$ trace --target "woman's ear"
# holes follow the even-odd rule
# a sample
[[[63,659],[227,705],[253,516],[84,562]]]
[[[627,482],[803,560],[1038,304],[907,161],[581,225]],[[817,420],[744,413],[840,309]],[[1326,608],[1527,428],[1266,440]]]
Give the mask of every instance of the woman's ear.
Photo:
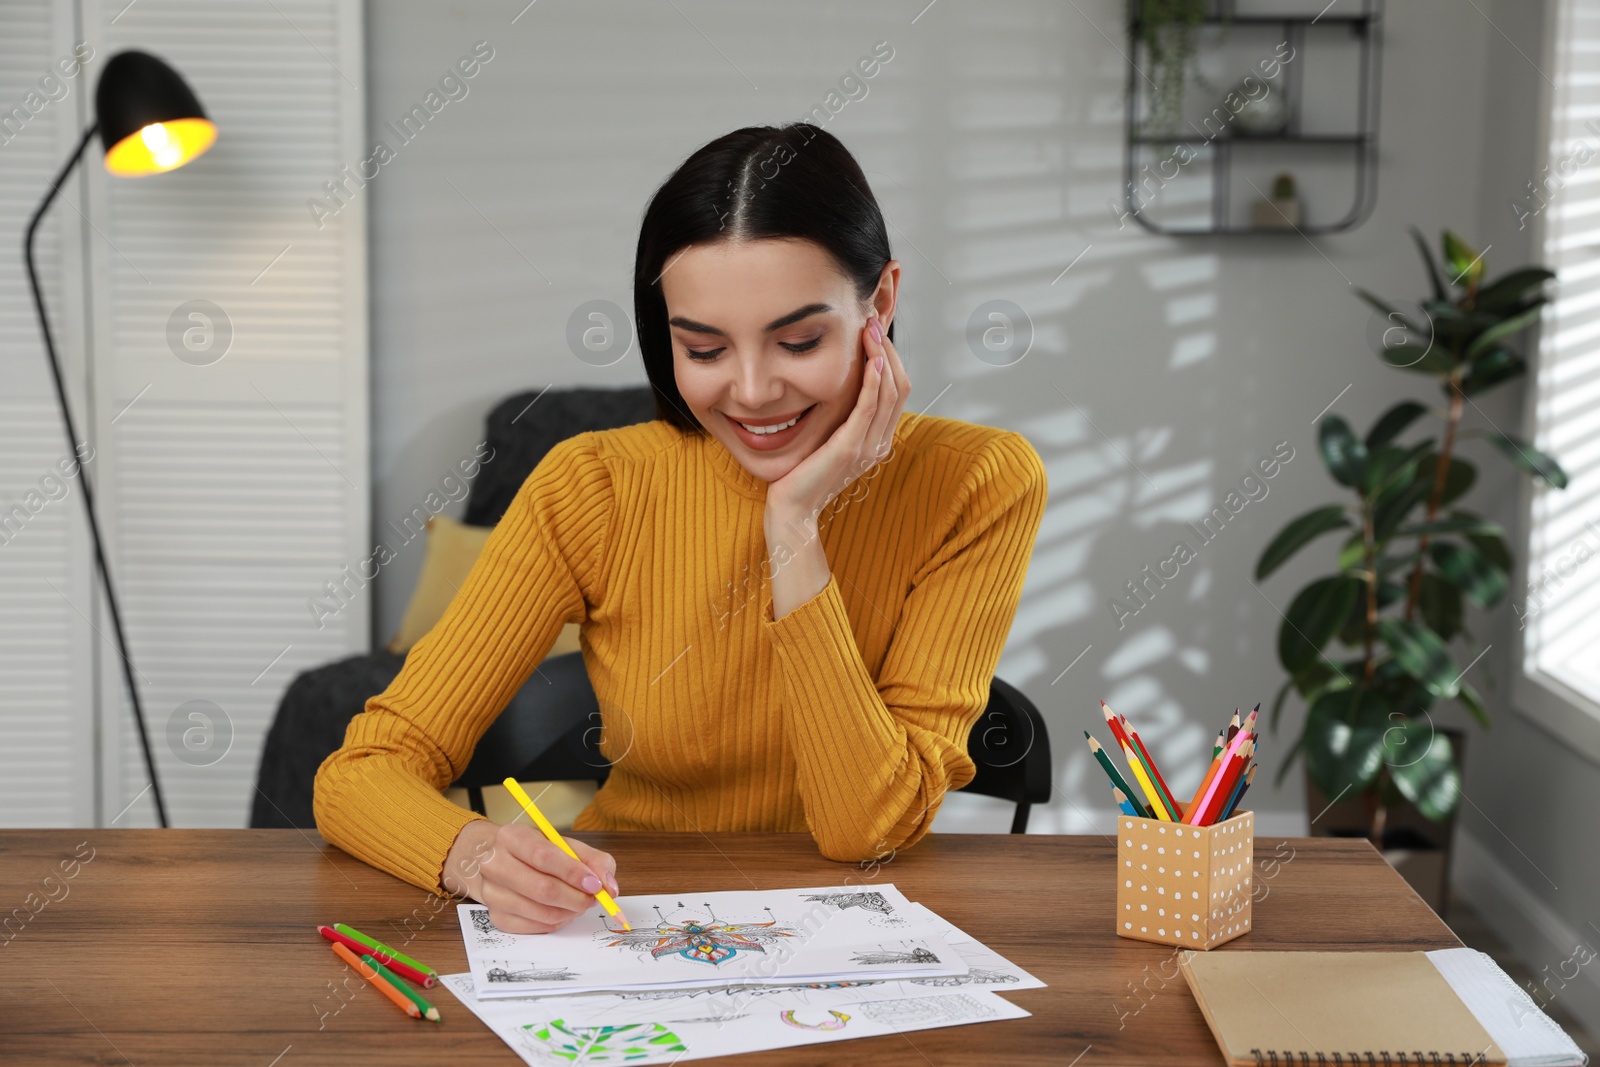
[[[882,270],[877,287],[870,300],[873,309],[886,331],[892,325],[897,303],[901,264],[896,260],[890,260]]]

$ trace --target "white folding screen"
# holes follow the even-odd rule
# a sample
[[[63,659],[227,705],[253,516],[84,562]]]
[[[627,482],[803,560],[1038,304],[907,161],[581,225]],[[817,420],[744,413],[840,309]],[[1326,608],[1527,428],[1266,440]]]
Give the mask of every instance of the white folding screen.
[[[91,382],[83,424],[97,451],[90,469],[171,822],[180,826],[240,826],[248,816],[262,739],[284,689],[298,671],[369,647],[366,602],[318,619],[308,606],[348,564],[368,556],[368,463],[365,203],[352,183],[338,213],[317,218],[307,207],[346,164],[365,157],[361,8],[358,0],[277,0],[269,5],[182,0],[84,0],[75,6],[80,36],[94,47],[90,83],[109,57],[128,47],[152,52],[180,71],[220,130],[216,146],[198,161],[167,174],[127,180],[106,175],[95,142],[87,159],[82,243],[86,292],[73,316],[86,321]],[[75,665],[97,664],[100,744],[98,821],[151,825],[154,811],[115,647],[98,638],[76,651]],[[111,627],[86,588],[78,605],[108,639]],[[92,121],[92,96],[85,86],[75,121]]]
[[[79,107],[100,64],[94,52],[74,53],[75,23],[72,6],[43,0],[9,0],[0,7],[0,824],[37,826],[87,825],[95,821],[97,793],[94,702],[92,577],[78,466],[59,413],[21,257],[23,232],[41,197],[77,143]],[[75,208],[81,198],[81,179],[66,183],[37,238],[37,266],[75,412],[84,412],[81,220]]]

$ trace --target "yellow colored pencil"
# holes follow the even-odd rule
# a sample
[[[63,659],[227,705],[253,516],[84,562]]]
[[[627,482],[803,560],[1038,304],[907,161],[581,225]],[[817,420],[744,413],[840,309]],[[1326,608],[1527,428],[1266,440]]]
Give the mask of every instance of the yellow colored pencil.
[[[1141,788],[1149,802],[1148,806],[1160,821],[1173,821],[1146,771],[1138,754],[1124,743],[1123,748],[1130,767]]]
[[[508,776],[502,784],[519,803],[538,829],[555,845],[576,861],[583,862],[538,808],[532,799],[514,778]],[[602,887],[595,893],[596,898],[609,914],[619,919],[625,930],[632,930],[631,925],[614,900]]]

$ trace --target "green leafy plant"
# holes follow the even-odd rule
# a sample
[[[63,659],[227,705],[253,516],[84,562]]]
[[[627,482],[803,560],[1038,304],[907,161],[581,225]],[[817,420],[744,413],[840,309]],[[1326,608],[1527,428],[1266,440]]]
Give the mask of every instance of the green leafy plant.
[[[1198,26],[1206,15],[1206,0],[1129,0],[1129,14],[1132,21],[1134,40],[1145,45],[1150,60],[1153,88],[1146,132],[1159,134],[1172,133],[1180,117],[1189,63],[1194,54]]]
[[[1476,468],[1454,453],[1462,437],[1483,437],[1522,471],[1560,489],[1568,478],[1555,459],[1495,429],[1462,429],[1465,408],[1472,398],[1525,373],[1525,363],[1508,341],[1538,319],[1552,271],[1527,265],[1485,284],[1483,257],[1450,230],[1442,233],[1442,267],[1419,230],[1411,228],[1432,288],[1412,317],[1363,289],[1357,294],[1385,318],[1380,355],[1395,368],[1436,379],[1444,396],[1442,409],[1404,399],[1384,412],[1362,438],[1339,415],[1323,415],[1319,433],[1320,452],[1331,477],[1354,495],[1354,501],[1317,508],[1291,521],[1262,551],[1255,577],[1262,581],[1313,540],[1336,531],[1349,531],[1338,552],[1335,573],[1316,579],[1293,598],[1280,629],[1277,655],[1289,676],[1270,711],[1274,730],[1291,687],[1309,706],[1305,726],[1278,776],[1279,783],[1297,755],[1303,756],[1308,777],[1329,799],[1353,793],[1365,799],[1370,840],[1381,847],[1388,808],[1405,798],[1433,822],[1446,818],[1458,803],[1461,776],[1448,738],[1435,730],[1429,712],[1437,700],[1457,700],[1486,728],[1489,714],[1450,647],[1458,639],[1468,643],[1466,666],[1479,654],[1463,620],[1467,603],[1491,609],[1506,593],[1513,562],[1502,528],[1454,504],[1476,480]],[[1443,434],[1405,443],[1400,440],[1424,415],[1434,417]]]

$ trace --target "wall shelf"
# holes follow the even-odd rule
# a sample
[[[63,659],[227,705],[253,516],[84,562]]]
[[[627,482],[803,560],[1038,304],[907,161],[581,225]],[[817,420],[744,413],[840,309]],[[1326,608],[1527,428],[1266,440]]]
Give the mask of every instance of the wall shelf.
[[[1201,28],[1279,28],[1295,59],[1286,63],[1274,84],[1287,96],[1288,122],[1280,133],[1257,135],[1235,131],[1230,124],[1214,134],[1190,122],[1193,133],[1156,134],[1141,130],[1141,113],[1146,110],[1148,55],[1139,43],[1141,23],[1136,15],[1128,23],[1128,64],[1126,88],[1124,198],[1126,212],[1150,232],[1175,236],[1258,234],[1326,234],[1352,229],[1369,217],[1375,204],[1378,130],[1379,46],[1382,0],[1359,0],[1360,11],[1335,15],[1235,13],[1235,0],[1217,0],[1217,7],[1201,22]],[[1312,150],[1319,161],[1330,151],[1349,153],[1354,192],[1348,210],[1335,220],[1305,222],[1294,228],[1258,227],[1234,218],[1234,154],[1241,152],[1239,163],[1261,168],[1269,145],[1303,159],[1303,150]],[[1306,63],[1332,34],[1355,38],[1358,44],[1354,95],[1355,128],[1347,132],[1303,129]],[[1209,217],[1204,225],[1177,225],[1151,216],[1151,167],[1172,164],[1180,146],[1189,146],[1193,160],[1206,159],[1210,174]],[[1205,46],[1203,37],[1197,43],[1197,57]],[[1136,12],[1139,0],[1129,0]],[[1160,148],[1170,150],[1163,160]]]

